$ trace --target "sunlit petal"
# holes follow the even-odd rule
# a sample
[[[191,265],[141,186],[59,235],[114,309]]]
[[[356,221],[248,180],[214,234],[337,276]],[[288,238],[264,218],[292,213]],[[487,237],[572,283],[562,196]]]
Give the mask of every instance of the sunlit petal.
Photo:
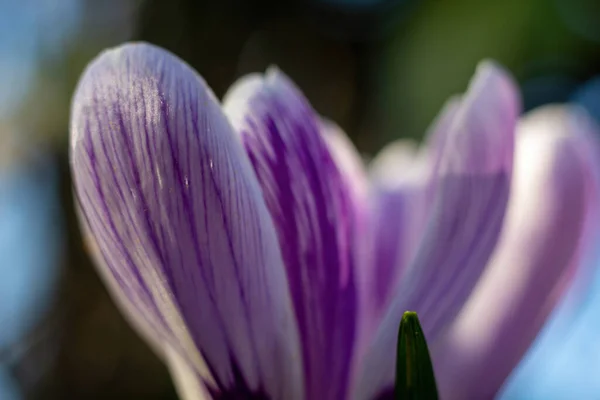
[[[98,248],[98,262],[113,293],[124,309],[158,348],[176,351],[214,391],[249,396],[265,392],[277,399],[302,397],[302,381],[297,330],[275,231],[250,164],[232,129],[209,88],[193,70],[170,53],[147,44],[128,44],[101,54],[85,71],[74,97],[71,120],[71,157],[75,188],[85,224]]]
[[[589,121],[577,109],[549,107],[535,112],[522,121],[517,134],[514,178],[505,230],[489,267],[444,341],[438,344],[436,366],[441,389],[449,399],[486,398],[494,395],[535,338],[550,312],[566,288],[574,269],[581,264],[585,250],[590,244],[585,234],[589,233],[598,239],[598,187],[595,178],[599,152],[597,138],[589,132]],[[596,229],[592,229],[588,222],[592,222]],[[594,220],[585,219],[594,215]]]

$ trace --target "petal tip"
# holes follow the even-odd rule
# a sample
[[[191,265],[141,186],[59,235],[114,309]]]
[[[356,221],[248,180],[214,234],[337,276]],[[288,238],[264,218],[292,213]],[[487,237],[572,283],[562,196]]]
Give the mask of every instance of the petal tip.
[[[275,78],[279,76],[286,76],[278,65],[274,64],[268,66],[265,72],[265,76],[267,77],[271,77]]]
[[[223,98],[222,105],[223,110],[236,130],[242,125],[247,105],[251,98],[264,87],[265,81],[264,76],[259,73],[251,73],[240,78],[230,86]]]
[[[70,145],[72,150],[82,138],[83,129],[78,124],[82,114],[87,113],[95,101],[93,96],[110,86],[116,86],[116,77],[126,73],[131,63],[145,64],[155,64],[158,60],[168,58],[177,58],[171,52],[145,42],[128,42],[111,48],[105,49],[89,62],[82,74],[72,98],[71,111],[71,129]],[[105,92],[105,96],[100,96],[103,102],[108,96]]]
[[[303,92],[301,90],[287,74],[277,66],[273,65],[266,70],[265,75],[265,80],[268,85],[275,90],[284,93],[291,93],[297,96]]]
[[[231,86],[223,98],[223,110],[228,117],[235,128],[239,129],[243,124],[243,118],[252,99],[259,95],[265,91],[273,91],[285,94],[290,93],[295,94],[300,92],[291,79],[276,65],[270,65],[264,73],[253,73],[243,76]]]
[[[521,107],[521,100],[517,82],[509,71],[504,66],[493,60],[487,59],[482,61],[478,64],[470,85],[474,92],[478,92],[477,88],[484,90],[498,90],[503,96],[508,105],[512,105],[512,110],[516,118]]]
[[[421,148],[416,142],[410,139],[400,139],[386,145],[379,153],[370,164],[369,169],[369,174],[376,187],[392,190],[407,186],[416,187],[426,184],[431,168],[431,161],[425,149]]]
[[[457,117],[453,120],[450,133],[454,138],[448,141],[449,147],[445,151],[449,156],[442,165],[442,169],[447,172],[458,173],[486,173],[511,172],[512,166],[515,128],[521,105],[518,87],[509,72],[494,62],[486,60],[480,63],[469,85],[468,92],[460,103]]]
[[[483,59],[477,64],[476,69],[476,75],[481,74],[507,74],[506,70],[500,63],[493,59]]]

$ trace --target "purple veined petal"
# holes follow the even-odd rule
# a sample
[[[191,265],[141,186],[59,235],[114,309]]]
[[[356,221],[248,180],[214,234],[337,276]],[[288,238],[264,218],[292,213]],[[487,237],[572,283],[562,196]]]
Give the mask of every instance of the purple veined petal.
[[[360,236],[355,234],[355,241],[352,246],[353,256],[355,260],[356,281],[358,296],[358,323],[355,339],[355,360],[358,353],[363,350],[367,343],[373,323],[372,300],[373,300],[372,285],[369,280],[373,274],[372,252],[368,238],[368,226],[370,218],[369,201],[370,184],[364,162],[360,155],[347,135],[338,125],[331,121],[321,118],[321,133],[340,172],[346,184],[353,193],[352,198],[356,215],[356,232],[361,232]],[[352,378],[356,372],[357,363],[353,363],[353,369],[350,374]]]
[[[598,218],[598,149],[597,136],[581,130],[592,126],[580,110],[568,107],[548,106],[533,112],[522,121],[517,132],[514,180],[505,230],[490,265],[463,310],[446,335],[433,349],[439,389],[447,399],[490,398],[495,395],[511,371],[517,364],[534,339],[571,279],[573,269],[577,269],[590,245],[595,246],[585,235],[590,234],[597,241],[600,224]]]
[[[354,203],[354,208],[356,216],[356,232],[361,232],[360,236],[355,234],[355,242],[352,246],[357,281],[359,322],[356,334],[355,359],[358,352],[362,350],[368,342],[368,337],[371,330],[371,317],[372,286],[369,281],[372,274],[372,253],[367,235],[370,216],[369,199],[370,183],[364,160],[358,152],[351,140],[341,128],[333,122],[321,117],[321,133],[338,168],[346,184],[353,193],[351,197]],[[357,365],[355,362],[350,376],[354,376]]]
[[[258,178],[268,207],[277,228],[299,327],[306,384],[306,399],[345,399],[351,373],[359,305],[357,281],[353,251],[356,221],[354,192],[340,171],[323,136],[320,119],[294,84],[279,71],[271,69],[264,75],[253,75],[243,78],[231,88],[224,101],[224,109],[240,135]]]
[[[180,400],[208,400],[212,398],[206,388],[218,386],[204,359],[194,349],[184,357],[179,353],[187,346],[194,348],[188,333],[184,334],[188,344],[177,346],[177,350],[164,342],[175,338],[167,337],[162,329],[142,315],[143,309],[138,302],[130,300],[131,298],[115,278],[109,267],[106,265],[98,246],[91,233],[88,220],[78,206],[76,210],[81,223],[84,241],[88,251],[100,266],[98,272],[104,283],[108,288],[116,304],[122,309],[127,320],[150,347],[163,361],[167,366]]]
[[[155,353],[162,359],[166,359],[165,347],[161,344],[165,338],[164,331],[161,326],[162,322],[160,316],[151,314],[143,315],[147,310],[141,303],[146,299],[141,299],[137,301],[130,300],[136,292],[128,290],[122,288],[117,276],[113,274],[102,253],[94,235],[91,230],[90,223],[86,213],[82,210],[77,197],[77,191],[74,189],[75,205],[75,212],[80,222],[80,227],[82,234],[82,239],[85,249],[94,261],[99,275],[104,284],[108,287],[108,290],[117,306],[123,310],[124,316],[127,320]],[[190,360],[200,372],[211,384],[215,383],[208,368],[201,357],[195,358],[196,352],[192,352]]]
[[[496,244],[502,228],[508,198],[512,168],[514,133],[520,105],[517,88],[506,72],[486,61],[478,66],[477,71],[443,142],[443,149],[434,174],[433,200],[428,223],[414,259],[379,327],[365,358],[357,388],[357,399],[369,399],[394,387],[394,353],[398,324],[404,311],[415,310],[419,315],[428,342],[433,343],[460,310],[481,275]]]
[[[340,172],[347,180],[347,185],[355,192],[354,197],[357,201],[359,207],[365,207],[366,203],[369,183],[363,160],[350,139],[342,129],[335,123],[323,118],[321,120],[321,132],[330,151],[332,157],[336,163]]]
[[[303,398],[302,376],[298,333],[276,233],[249,161],[214,96],[204,82],[192,69],[170,53],[148,44],[128,44],[103,53],[88,66],[78,86],[73,102],[71,120],[71,164],[76,195],[82,211],[83,223],[97,246],[98,266],[113,295],[133,324],[168,359],[165,348],[177,352],[204,381],[216,397],[231,394],[250,396],[268,395],[274,399]]]

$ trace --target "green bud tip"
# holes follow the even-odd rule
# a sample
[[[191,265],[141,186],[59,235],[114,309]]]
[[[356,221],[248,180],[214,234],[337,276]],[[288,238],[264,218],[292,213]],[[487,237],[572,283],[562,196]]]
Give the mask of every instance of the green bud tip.
[[[406,311],[402,318],[399,329],[397,348],[396,375],[395,398],[405,400],[438,400],[438,394],[432,365],[425,337],[418,318],[416,312]]]

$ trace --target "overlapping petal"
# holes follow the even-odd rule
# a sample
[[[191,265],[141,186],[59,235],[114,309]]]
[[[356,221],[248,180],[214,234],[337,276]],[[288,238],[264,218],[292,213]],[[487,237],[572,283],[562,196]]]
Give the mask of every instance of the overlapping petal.
[[[370,266],[366,279],[368,283],[368,293],[366,297],[372,301],[367,309],[372,322],[376,322],[388,305],[395,293],[401,278],[413,259],[422,239],[431,209],[436,181],[432,175],[439,160],[444,141],[457,113],[459,102],[454,99],[448,102],[428,132],[426,146],[419,147],[414,141],[401,139],[386,146],[371,163],[370,168],[371,185],[369,215],[372,242]]]
[[[505,230],[489,267],[470,299],[442,342],[437,344],[436,370],[441,389],[448,399],[488,398],[494,395],[535,338],[550,312],[566,288],[573,271],[582,263],[593,239],[598,240],[598,151],[597,134],[586,115],[574,108],[550,106],[534,112],[521,122],[517,134],[514,180]]]
[[[345,184],[354,192],[353,199],[357,202],[357,207],[359,212],[366,207],[369,183],[367,174],[363,160],[350,139],[342,129],[335,123],[326,119],[322,119],[320,126],[321,133],[330,151],[332,157],[336,164],[338,169],[345,180]]]
[[[99,261],[111,289],[126,311],[153,341],[168,361],[173,350],[194,373],[202,376],[211,392],[223,395],[254,396],[266,394],[275,399],[303,398],[298,333],[275,230],[250,163],[232,129],[209,88],[193,70],[170,53],[146,44],[130,44],[102,53],[87,69],[79,84],[73,103],[71,125],[71,159],[76,193],[85,222],[98,249]]]
[[[347,175],[343,175],[337,166],[340,159],[335,159],[324,136],[322,122],[296,87],[279,71],[271,69],[264,75],[255,75],[244,78],[231,89],[224,102],[225,111],[240,134],[261,186],[268,207],[276,227],[286,267],[301,338],[307,399],[332,399],[345,398],[351,370],[353,350],[355,344],[359,302],[353,245],[355,240],[356,212],[355,189],[348,185]]]
[[[369,283],[370,315],[375,323],[381,316],[394,294],[410,260],[414,255],[414,250],[421,238],[426,218],[427,186],[431,164],[429,155],[417,149],[416,144],[406,141],[399,141],[389,145],[377,156],[372,165],[373,184],[371,188],[369,210],[372,247],[371,252],[370,269],[367,279]]]
[[[516,88],[509,76],[499,68],[489,63],[485,63],[480,66],[442,144],[442,153],[436,167],[432,192],[433,200],[429,222],[410,269],[401,284],[398,293],[385,317],[365,358],[359,383],[357,398],[368,399],[381,391],[385,392],[393,383],[394,359],[388,354],[395,346],[395,330],[404,310],[416,310],[423,322],[423,327],[429,342],[435,342],[442,329],[457,315],[483,271],[494,248],[502,228],[509,192],[513,155],[514,132],[520,106]]]

